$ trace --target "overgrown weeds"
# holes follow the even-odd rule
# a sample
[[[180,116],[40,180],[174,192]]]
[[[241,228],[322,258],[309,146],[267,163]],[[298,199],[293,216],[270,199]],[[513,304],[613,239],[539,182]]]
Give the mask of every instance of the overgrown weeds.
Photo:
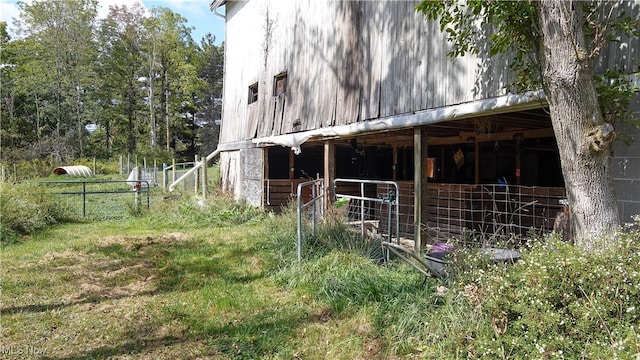
[[[0,183],[0,215],[1,219],[0,224],[0,243],[3,245],[18,242],[22,237],[32,235],[36,232],[56,223],[66,220],[70,218],[69,209],[65,203],[55,201],[55,198],[38,188],[36,184],[25,183],[21,184]]]
[[[452,332],[438,347],[464,349],[470,357],[505,358],[632,358],[640,353],[639,309],[640,305],[640,232],[628,228],[627,231],[611,233],[607,240],[608,246],[601,251],[586,253],[556,238],[536,242],[523,251],[522,258],[513,265],[492,264],[473,253],[459,254],[458,261],[468,262],[459,266],[458,278],[452,281],[442,309],[452,308],[467,309],[470,321],[462,317],[456,320],[472,331]],[[432,317],[437,318],[444,314],[438,310]]]
[[[107,222],[63,224],[6,249],[3,254],[2,294],[3,346],[17,348],[28,343],[46,350],[51,358],[135,357],[140,358],[333,358],[339,359],[426,358],[609,358],[632,359],[640,353],[640,232],[631,228],[612,234],[600,252],[586,253],[556,239],[543,239],[522,250],[522,258],[513,264],[493,264],[470,249],[454,252],[456,277],[445,279],[425,278],[403,262],[380,262],[372,253],[380,244],[364,241],[337,219],[324,220],[307,244],[303,261],[296,258],[296,216],[292,208],[275,215],[217,194],[201,204],[186,196],[153,204],[152,210],[137,217]]]
[[[216,194],[209,197],[205,200],[199,200],[190,195],[181,196],[175,199],[171,199],[154,204],[154,205],[145,221],[157,223],[163,223],[164,226],[173,227],[191,226],[199,228],[206,227],[227,227],[252,222],[259,223],[266,213],[263,210],[245,203],[239,203],[233,200],[229,195],[223,194]]]

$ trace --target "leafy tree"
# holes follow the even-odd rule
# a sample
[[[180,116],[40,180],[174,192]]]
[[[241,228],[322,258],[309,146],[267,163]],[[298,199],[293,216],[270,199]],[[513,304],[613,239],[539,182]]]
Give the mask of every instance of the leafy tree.
[[[159,115],[159,120],[163,123],[165,132],[164,143],[166,149],[175,148],[176,140],[172,135],[172,128],[175,122],[180,125],[177,118],[180,113],[180,98],[183,93],[180,86],[186,82],[179,80],[182,75],[188,76],[188,74],[181,74],[179,70],[187,64],[188,53],[194,49],[191,45],[193,41],[190,34],[191,28],[187,27],[185,18],[167,8],[156,7],[151,10],[151,17],[144,22],[146,32],[145,47],[149,61],[149,85],[151,89],[159,89],[158,96],[150,96],[150,106],[154,107],[153,114],[157,108]],[[153,135],[152,144],[156,143],[156,128],[155,124],[152,128]],[[158,119],[152,119],[156,124]]]
[[[61,0],[59,1],[35,1],[31,3],[19,2],[22,21],[19,31],[26,35],[25,44],[29,45],[31,53],[23,53],[24,62],[17,65],[24,68],[20,78],[26,91],[37,96],[38,92],[43,91],[41,114],[36,117],[43,120],[52,130],[54,149],[46,149],[58,153],[59,157],[82,155],[86,123],[92,116],[92,109],[87,108],[87,96],[96,80],[92,61],[96,55],[95,43],[93,38],[94,24],[97,13],[97,0]],[[41,99],[36,99],[37,104]]]
[[[603,116],[595,81],[594,64],[607,42],[612,39],[615,31],[622,31],[631,36],[638,36],[639,20],[615,9],[625,2],[591,2],[560,0],[522,1],[469,1],[448,0],[440,2],[424,1],[416,7],[431,19],[437,19],[453,45],[450,55],[461,56],[469,52],[478,53],[480,44],[487,40],[490,44],[489,55],[512,54],[512,68],[519,78],[515,85],[524,90],[543,88],[545,93],[559,150],[563,174],[572,212],[572,222],[576,244],[583,249],[590,250],[595,246],[591,238],[619,225],[620,221],[612,183],[611,164],[611,144],[615,136],[615,131],[610,116]],[[616,69],[628,72],[632,69]],[[617,94],[624,97],[624,91]]]
[[[208,33],[201,41],[201,55],[202,59],[199,69],[199,74],[200,78],[204,79],[209,86],[206,90],[204,97],[201,101],[200,112],[197,117],[201,120],[201,127],[198,134],[199,142],[201,147],[200,152],[207,155],[216,149],[218,142],[220,127],[218,122],[221,118],[222,91],[224,62],[224,47],[214,45],[215,37]]]
[[[136,149],[139,134],[144,127],[140,125],[141,113],[145,110],[143,84],[139,81],[145,73],[142,49],[142,34],[144,30],[142,26],[144,10],[140,4],[135,3],[131,7],[123,6],[110,6],[107,18],[101,21],[100,42],[101,49],[99,70],[103,82],[98,98],[102,105],[103,115],[100,122],[103,128],[106,148],[115,143],[117,149],[126,149],[128,153],[133,153]]]
[[[97,0],[36,0],[20,4],[19,39],[10,39],[6,31],[6,24],[0,23],[0,42],[2,54],[0,105],[2,116],[0,130],[3,159],[25,159],[53,155],[57,161],[64,161],[84,154],[105,157],[124,151],[140,154],[179,154],[191,157],[196,153],[201,140],[197,135],[206,119],[212,99],[219,97],[219,85],[214,98],[210,96],[213,84],[204,69],[212,56],[221,51],[213,45],[205,51],[195,43],[183,17],[165,8],[155,8],[148,14],[138,2],[128,6],[110,6],[108,17],[96,22]],[[90,135],[84,128],[87,123],[99,125]],[[167,136],[158,136],[158,128],[164,130]],[[166,145],[166,152],[160,151],[157,145]]]
[[[2,42],[2,86],[0,90],[2,94],[2,135],[3,157],[6,161],[16,156],[16,149],[26,146],[30,143],[41,141],[43,136],[50,133],[50,128],[42,118],[42,113],[45,108],[44,97],[45,91],[40,87],[41,81],[37,74],[44,76],[47,74],[41,63],[33,60],[32,54],[38,54],[40,46],[32,39],[20,39],[12,41],[6,32],[6,24],[2,23],[3,27]]]

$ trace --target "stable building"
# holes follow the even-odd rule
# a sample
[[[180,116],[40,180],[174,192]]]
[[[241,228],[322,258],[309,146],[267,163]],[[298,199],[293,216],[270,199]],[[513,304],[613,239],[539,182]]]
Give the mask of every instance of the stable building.
[[[353,190],[333,188],[335,178],[392,180],[398,183],[402,235],[416,238],[416,246],[439,237],[462,236],[468,231],[491,232],[507,226],[510,233],[524,234],[531,229],[551,231],[557,214],[567,210],[563,204],[565,192],[557,147],[543,91],[512,93],[507,87],[514,79],[506,61],[483,53],[453,59],[447,56],[450,46],[438,25],[415,11],[416,1],[214,0],[211,5],[213,11],[225,5],[226,30],[223,111],[219,144],[222,187],[250,204],[277,210],[291,200],[299,183],[312,178],[323,178],[328,191],[348,192]],[[614,184],[623,221],[630,222],[631,216],[640,213],[640,143],[619,143],[614,148]],[[638,72],[640,40],[634,38],[624,46],[611,46],[602,53],[598,71],[603,72],[614,66],[631,74]],[[640,1],[620,2],[620,9],[640,17]],[[368,185],[366,191],[375,197],[389,192],[385,186]],[[639,129],[622,129],[628,136],[639,137]],[[631,108],[640,116],[640,100],[637,96]]]

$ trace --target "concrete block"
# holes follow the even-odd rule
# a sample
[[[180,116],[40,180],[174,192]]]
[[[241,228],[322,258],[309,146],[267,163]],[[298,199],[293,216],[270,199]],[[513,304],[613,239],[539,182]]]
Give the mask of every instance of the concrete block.
[[[632,216],[636,215],[640,215],[640,202],[619,202],[620,219],[622,223],[632,223],[633,221]]]
[[[612,173],[614,179],[640,180],[640,155],[635,157],[614,157],[612,164]]]
[[[640,180],[633,180],[615,179],[614,182],[615,193],[618,201],[631,201],[640,202]]]

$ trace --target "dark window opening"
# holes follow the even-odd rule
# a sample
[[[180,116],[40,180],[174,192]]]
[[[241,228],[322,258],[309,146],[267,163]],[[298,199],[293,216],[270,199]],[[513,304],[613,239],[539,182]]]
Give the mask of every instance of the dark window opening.
[[[556,142],[554,138],[539,138],[537,139],[525,139],[522,144],[521,177],[522,185],[533,186],[558,187],[564,187],[564,182],[560,162],[559,154]]]
[[[258,83],[255,83],[249,86],[248,95],[248,104],[251,104],[257,102],[258,98]]]
[[[346,147],[342,146],[336,147],[336,177],[341,178],[370,179],[389,180],[393,180],[393,148],[384,146],[362,146],[352,141],[351,146]]]
[[[303,147],[301,153],[294,158],[294,178],[305,179],[315,179],[318,177],[323,177],[324,173],[324,148],[320,146],[321,147],[312,146],[314,147]]]
[[[498,141],[482,142],[478,144],[478,184],[497,184],[503,182],[528,186],[560,187],[564,186],[558,151],[554,138],[523,139],[519,149],[516,141]],[[430,182],[471,184],[475,182],[475,153],[474,144],[458,144],[454,145],[433,146],[428,149],[429,158],[433,158],[433,178],[429,178]],[[413,170],[406,168],[413,163],[413,154],[404,149],[398,149],[398,156],[396,170],[396,179],[401,180],[412,180]]]
[[[290,149],[286,147],[271,147],[267,149],[268,153],[268,179],[289,179],[289,155]]]
[[[308,147],[303,147],[302,151],[299,155],[295,155],[293,159],[293,168],[291,168],[290,160],[291,152],[290,148],[286,147],[272,147],[268,148],[268,179],[290,179],[290,175],[292,179],[315,179],[324,175],[324,147],[310,146]]]
[[[286,92],[287,82],[287,74],[288,73],[284,72],[280,74],[279,74],[274,77],[274,85],[273,94],[274,96],[278,96],[285,93]]]
[[[494,142],[487,142],[479,143],[479,183],[490,184],[496,184],[501,182],[505,182],[509,184],[516,184],[516,155],[517,153],[515,141],[496,141]]]
[[[401,181],[414,181],[414,147],[406,147],[404,148],[398,148],[397,150],[396,167],[395,165],[396,176],[396,180]]]

